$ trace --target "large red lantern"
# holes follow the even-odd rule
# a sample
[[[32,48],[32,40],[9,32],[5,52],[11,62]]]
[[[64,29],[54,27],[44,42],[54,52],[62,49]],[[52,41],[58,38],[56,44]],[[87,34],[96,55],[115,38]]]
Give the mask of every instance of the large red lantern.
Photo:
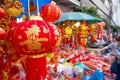
[[[59,19],[61,15],[61,11],[59,7],[56,5],[52,3],[48,4],[43,5],[40,11],[40,14],[42,18],[46,21],[51,22],[53,22]]]
[[[60,31],[55,27],[53,27],[49,24],[42,21],[36,20],[30,20],[32,21],[21,22],[23,23],[18,23],[14,32],[13,37],[13,43],[15,47],[16,50],[20,53],[22,53],[26,55],[34,55],[44,53],[50,52],[54,51],[56,47],[61,43],[59,43],[60,41]]]
[[[9,30],[12,32],[7,35],[11,35],[12,39],[12,42],[10,37],[9,39],[8,37],[8,41],[10,42],[14,45],[13,47],[16,51],[17,52],[21,55],[21,54],[28,55],[27,59],[26,60],[26,80],[44,80],[46,76],[46,58],[44,54],[46,53],[55,51],[57,47],[59,47],[61,40],[61,31],[55,26],[49,23],[43,22],[45,21],[36,20],[32,20],[23,22],[17,24],[16,27],[11,27],[13,28]]]
[[[0,8],[0,18],[2,18],[6,15],[5,14],[4,10]]]

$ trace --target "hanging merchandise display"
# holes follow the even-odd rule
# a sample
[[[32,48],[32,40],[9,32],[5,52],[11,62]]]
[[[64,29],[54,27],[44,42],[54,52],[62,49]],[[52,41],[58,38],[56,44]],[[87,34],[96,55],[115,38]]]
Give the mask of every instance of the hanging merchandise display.
[[[104,31],[103,31],[105,26],[105,22],[98,22],[96,28],[97,26],[97,30],[96,30],[98,34],[97,37],[98,40],[103,40]]]
[[[97,31],[96,27],[96,23],[93,24],[92,23],[89,27],[89,28],[90,38],[91,36],[90,41],[93,42],[96,40],[97,40],[97,32],[95,31]]]
[[[49,22],[53,22],[58,20],[59,19],[61,15],[61,11],[59,7],[56,5],[52,3],[48,4],[46,4],[41,7],[40,14],[43,19],[44,20]]]
[[[82,21],[80,28],[80,33],[79,31],[80,37],[80,42],[82,42],[86,45],[88,33],[89,27],[88,29],[87,22],[85,21],[86,20]]]
[[[70,47],[72,40],[73,29],[72,29],[71,25],[71,21],[68,20],[68,21],[61,23],[60,29],[62,30],[62,45],[60,46],[65,47]]]

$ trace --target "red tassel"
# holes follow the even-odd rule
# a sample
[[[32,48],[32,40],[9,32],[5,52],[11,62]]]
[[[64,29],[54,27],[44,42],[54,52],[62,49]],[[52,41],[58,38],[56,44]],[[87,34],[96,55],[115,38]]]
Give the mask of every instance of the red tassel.
[[[46,77],[46,56],[42,56],[44,57],[36,58],[27,58],[26,63],[26,80],[44,80]]]

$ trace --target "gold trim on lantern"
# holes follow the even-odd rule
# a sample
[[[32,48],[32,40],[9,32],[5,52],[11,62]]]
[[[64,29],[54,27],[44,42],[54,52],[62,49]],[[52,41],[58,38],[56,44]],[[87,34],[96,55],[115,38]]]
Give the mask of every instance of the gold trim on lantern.
[[[28,58],[40,58],[46,55],[44,54],[39,54],[37,55],[28,55]]]

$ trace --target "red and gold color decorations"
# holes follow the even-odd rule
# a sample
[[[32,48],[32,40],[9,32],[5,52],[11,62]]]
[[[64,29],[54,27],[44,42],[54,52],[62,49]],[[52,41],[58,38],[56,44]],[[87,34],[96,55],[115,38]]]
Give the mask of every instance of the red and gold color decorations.
[[[102,40],[103,38],[104,32],[103,31],[105,26],[105,22],[101,22],[97,23],[97,30],[98,38],[97,36],[98,40]]]
[[[48,4],[43,5],[40,11],[40,14],[43,19],[44,20],[49,22],[53,22],[59,19],[61,15],[61,11],[59,7],[56,5],[52,3]]]
[[[79,30],[81,41],[82,41],[86,42],[88,34],[88,29],[89,31],[87,24],[87,22],[86,21],[82,21],[81,25],[80,26],[80,32]]]
[[[89,27],[88,29],[87,22],[85,20],[81,22],[79,34],[80,36],[80,45],[84,47],[84,48],[86,48],[86,44],[88,33]],[[81,45],[81,43],[82,43],[82,44]],[[84,46],[83,45],[84,43]]]
[[[12,29],[10,29],[11,33],[7,34],[12,36],[8,36],[8,41],[10,42],[12,40],[11,44],[15,45],[13,47],[15,51],[16,49],[16,53],[20,55],[27,55],[26,64],[26,80],[44,80],[46,76],[46,53],[55,51],[57,47],[61,46],[60,45],[61,39],[61,33],[59,29],[55,26],[49,23],[43,22],[45,21],[36,20],[32,20],[23,22],[17,24],[16,27],[12,27]]]
[[[54,51],[56,47],[61,43],[59,43],[60,41],[60,31],[55,27],[51,27],[51,25],[42,21],[36,20],[32,20],[30,21],[24,22],[17,24],[16,29],[15,29],[13,34],[14,34],[12,38],[13,38],[13,43],[15,46],[15,48],[17,51],[26,55],[26,54],[29,55],[35,55],[43,53],[50,52]]]
[[[5,0],[4,3],[4,5],[2,6],[8,16],[15,17],[20,15],[24,10],[25,9],[20,7],[22,7],[22,3],[21,2],[17,0],[13,2],[12,0]]]
[[[0,70],[0,80],[2,80],[2,75],[3,63],[3,57],[4,59],[3,54],[3,50],[1,46],[0,49],[0,67],[1,65]]]
[[[71,38],[72,34],[72,28],[70,26],[66,26],[68,27],[65,27],[64,32],[65,35],[63,36],[69,39]]]
[[[96,25],[97,24],[91,24],[89,27],[89,32],[91,37],[90,41],[93,42],[97,39],[97,34],[96,30],[97,32]]]
[[[0,18],[1,18],[5,17],[5,13],[3,9],[1,7],[0,10]]]

